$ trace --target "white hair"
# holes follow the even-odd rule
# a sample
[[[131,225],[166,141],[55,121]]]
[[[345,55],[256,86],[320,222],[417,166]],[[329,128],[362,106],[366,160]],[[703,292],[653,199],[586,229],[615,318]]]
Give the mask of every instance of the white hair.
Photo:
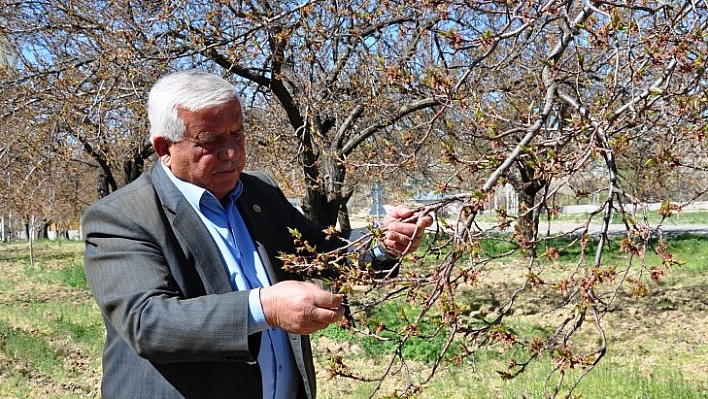
[[[164,137],[173,142],[178,142],[182,140],[186,129],[184,123],[177,113],[180,108],[190,111],[196,111],[222,105],[238,98],[233,86],[225,80],[215,75],[195,70],[188,70],[169,74],[159,79],[150,90],[148,101],[148,117],[150,124],[150,140],[153,141],[155,137]]]

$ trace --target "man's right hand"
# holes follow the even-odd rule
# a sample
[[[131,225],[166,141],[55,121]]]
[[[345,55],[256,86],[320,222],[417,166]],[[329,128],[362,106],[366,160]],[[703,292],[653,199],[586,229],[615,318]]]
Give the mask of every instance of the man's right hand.
[[[273,327],[278,327],[290,333],[305,335],[318,331],[339,320],[344,315],[344,308],[342,307],[343,295],[339,294],[333,294],[320,288],[316,284],[296,281],[284,281],[260,290],[260,300],[264,314],[269,325]]]

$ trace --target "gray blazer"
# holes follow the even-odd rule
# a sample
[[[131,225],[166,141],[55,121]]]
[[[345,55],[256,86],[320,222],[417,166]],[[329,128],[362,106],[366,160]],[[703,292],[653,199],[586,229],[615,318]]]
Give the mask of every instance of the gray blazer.
[[[261,334],[247,335],[248,292],[233,291],[217,247],[197,214],[160,167],[154,167],[134,182],[89,207],[82,220],[86,248],[84,266],[91,290],[103,315],[107,333],[103,361],[102,396],[107,398],[262,398],[260,370],[256,363]],[[238,206],[273,282],[297,278],[281,269],[282,264],[277,257],[280,252],[293,253],[295,247],[288,228],[297,228],[309,242],[321,250],[332,250],[342,245],[339,239],[327,239],[319,227],[293,208],[276,185],[263,174],[243,173],[241,177],[244,187]],[[297,397],[314,399],[316,395],[315,375],[309,337],[290,334],[290,342],[302,382]]]

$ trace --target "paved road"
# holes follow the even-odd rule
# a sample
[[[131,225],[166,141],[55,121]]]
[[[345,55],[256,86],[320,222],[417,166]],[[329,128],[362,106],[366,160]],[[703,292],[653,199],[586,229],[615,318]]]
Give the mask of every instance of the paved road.
[[[654,223],[648,226],[652,231],[654,235],[658,235],[660,231],[665,235],[691,234],[708,235],[708,225],[688,224],[664,224],[658,228]],[[550,232],[551,234],[570,233],[580,233],[584,231],[585,227],[583,223],[575,222],[553,222],[549,225],[548,223],[541,223],[538,230],[542,233]],[[611,224],[608,228],[608,234],[613,235],[625,234],[626,230],[625,224]],[[588,228],[588,233],[592,235],[598,235],[602,230],[602,225],[598,223],[593,223]],[[492,228],[490,225],[480,227],[487,228]]]
[[[708,224],[682,224],[666,223],[660,227],[661,232],[666,235],[691,234],[708,235]],[[584,223],[579,222],[555,221],[549,224],[542,222],[539,229],[542,234],[548,232],[552,234],[570,233],[573,232],[579,233],[583,231],[584,227]],[[624,224],[611,224],[608,229],[608,233],[612,235],[617,235],[624,234],[626,231]],[[351,223],[353,228],[361,228],[367,226],[366,219],[353,217]],[[602,227],[600,223],[592,223],[588,229],[588,233],[592,235],[598,235]],[[495,226],[491,223],[481,221],[478,225],[482,231],[493,229]],[[656,236],[659,231],[656,224],[651,224],[650,227]]]

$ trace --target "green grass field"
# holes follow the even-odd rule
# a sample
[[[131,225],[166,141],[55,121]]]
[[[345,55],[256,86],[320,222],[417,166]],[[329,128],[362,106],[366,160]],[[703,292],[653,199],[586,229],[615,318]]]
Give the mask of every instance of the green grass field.
[[[62,241],[35,243],[35,266],[29,266],[29,247],[24,241],[0,245],[0,398],[66,398],[99,397],[101,351],[104,333],[101,318],[88,290],[82,268],[83,243]],[[708,306],[705,301],[708,290],[708,247],[705,236],[686,236],[670,240],[670,249],[686,263],[671,272],[642,299],[623,301],[617,310],[607,313],[604,320],[608,336],[608,354],[580,384],[573,394],[580,398],[708,398]],[[428,375],[433,361],[444,343],[445,336],[411,339],[402,350],[405,366],[398,365],[377,391],[375,382],[363,382],[340,377],[329,379],[327,372],[333,357],[338,355],[355,374],[374,378],[382,373],[396,348],[392,343],[372,339],[331,325],[314,336],[320,398],[344,398],[395,397],[396,389],[411,383],[417,385]],[[542,362],[533,362],[523,374],[509,381],[503,380],[498,373],[515,354],[516,348],[499,345],[487,346],[458,362],[452,361],[461,348],[456,342],[434,376],[414,397],[423,398],[544,398],[544,382],[552,363],[549,353]],[[503,288],[513,277],[514,262],[506,260],[491,265],[478,285],[465,293],[466,306],[475,312],[493,312]],[[554,298],[540,291],[541,296],[527,302],[508,322],[507,327],[522,332],[546,331],[552,323],[545,308]],[[402,326],[401,315],[407,312],[415,313],[415,305],[400,299],[372,309],[368,315],[394,329]],[[432,315],[419,326],[422,335],[434,331],[438,320]],[[570,253],[550,267],[561,268],[574,257]],[[579,342],[586,338],[590,346],[594,337],[590,330],[585,338],[580,333]],[[607,255],[609,259],[622,256],[615,253]]]

